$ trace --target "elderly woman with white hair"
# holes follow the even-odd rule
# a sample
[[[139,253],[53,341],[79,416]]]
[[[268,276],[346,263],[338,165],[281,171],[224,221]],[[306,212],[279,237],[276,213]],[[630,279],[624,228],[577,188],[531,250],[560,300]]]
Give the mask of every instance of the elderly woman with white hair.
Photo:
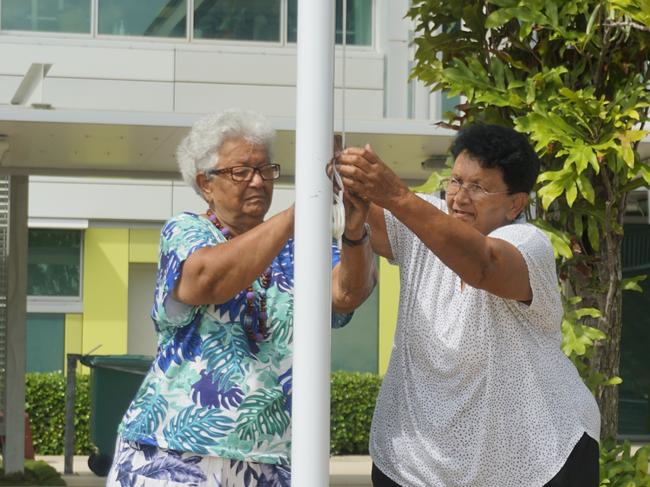
[[[290,434],[293,318],[293,206],[266,220],[272,197],[274,180],[280,176],[280,166],[270,160],[270,145],[275,134],[266,119],[253,111],[230,110],[199,119],[178,148],[177,156],[183,179],[201,195],[208,206],[204,214],[183,213],[172,218],[162,227],[159,262],[152,316],[158,335],[158,350],[154,363],[120,425],[115,455],[107,485],[124,487],[179,485],[245,487],[259,486],[280,487],[290,486]],[[375,284],[375,271],[365,223],[369,205],[349,194],[346,203],[346,226],[341,253],[333,246],[332,298],[333,326],[347,323],[350,313],[367,298]]]

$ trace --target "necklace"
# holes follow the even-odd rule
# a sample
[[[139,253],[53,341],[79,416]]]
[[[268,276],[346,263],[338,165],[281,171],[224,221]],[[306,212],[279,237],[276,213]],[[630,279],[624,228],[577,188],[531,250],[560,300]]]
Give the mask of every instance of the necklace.
[[[266,292],[270,285],[271,277],[271,271],[268,267],[259,278],[261,287],[256,293],[252,284],[247,287],[245,296],[246,300],[246,308],[242,322],[243,327],[249,340],[257,342],[260,342],[267,338],[269,334],[267,327]],[[212,209],[208,208],[206,212],[208,218],[223,235],[228,241],[233,238],[232,233],[228,228],[224,227]],[[257,296],[259,299],[259,311],[257,312],[255,304]]]

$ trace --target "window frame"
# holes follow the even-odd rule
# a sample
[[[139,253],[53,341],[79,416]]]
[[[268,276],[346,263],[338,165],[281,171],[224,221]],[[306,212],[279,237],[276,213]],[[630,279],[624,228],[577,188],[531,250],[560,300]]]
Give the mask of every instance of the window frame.
[[[286,33],[283,29],[283,25],[286,25],[286,18],[285,13],[288,0],[280,0],[279,19],[280,17],[280,33],[278,41],[267,41],[236,39],[226,39],[194,38],[194,4],[195,0],[187,0],[191,16],[191,22],[188,28],[188,43],[200,45],[238,46],[243,47],[248,46],[271,47],[286,47]]]
[[[280,35],[278,41],[239,40],[221,39],[199,39],[194,37],[194,6],[195,0],[186,0],[186,36],[180,37],[140,36],[105,34],[99,34],[99,0],[87,0],[90,4],[90,31],[86,33],[52,32],[47,31],[3,29],[1,24],[2,14],[2,4],[0,0],[0,36],[9,35],[27,38],[34,37],[85,40],[89,39],[116,42],[145,42],[176,45],[180,44],[206,46],[210,45],[219,46],[285,48],[296,49],[296,43],[288,41],[288,0],[280,0]],[[370,31],[371,39],[369,45],[363,45],[345,44],[346,50],[363,52],[374,51],[377,45],[377,0],[370,0]],[[335,49],[340,50],[343,44],[335,44]]]
[[[185,24],[186,32],[185,36],[181,37],[144,36],[143,36],[108,34],[99,34],[99,0],[90,0],[93,5],[93,11],[95,12],[95,16],[93,20],[93,39],[104,40],[130,42],[157,42],[175,44],[192,42],[189,36],[190,22],[189,18],[190,6],[194,4],[194,0],[186,0],[186,20]]]
[[[370,9],[370,31],[371,39],[369,45],[360,45],[345,43],[345,50],[359,51],[361,52],[375,50],[377,43],[377,34],[378,28],[376,20],[377,14],[377,0],[370,0],[371,4]],[[284,16],[285,22],[284,33],[285,41],[284,46],[296,48],[298,42],[288,42],[288,6],[289,0],[282,0],[282,1],[286,8]],[[343,48],[343,43],[335,43],[335,49],[337,52]],[[336,24],[335,26],[334,38],[336,39]],[[336,17],[335,19],[335,25],[336,23]]]
[[[90,24],[88,33],[61,32],[53,31],[27,30],[6,29],[2,28],[2,1],[0,1],[0,35],[8,35],[24,37],[29,37],[42,36],[50,38],[61,38],[84,39],[93,38],[94,27],[96,18],[94,8],[98,0],[87,0],[90,4]]]
[[[84,274],[84,240],[85,234],[83,229],[75,228],[47,227],[36,226],[28,228],[30,230],[34,229],[55,230],[71,230],[79,231],[80,235],[79,264],[79,294],[76,296],[59,296],[37,295],[27,295],[27,313],[83,313],[83,296]]]

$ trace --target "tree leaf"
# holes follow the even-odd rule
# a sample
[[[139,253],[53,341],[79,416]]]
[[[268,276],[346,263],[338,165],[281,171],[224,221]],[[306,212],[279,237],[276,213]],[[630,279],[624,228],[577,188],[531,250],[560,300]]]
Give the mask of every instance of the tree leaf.
[[[408,188],[413,192],[429,194],[443,189],[443,185],[445,180],[449,177],[450,173],[450,169],[448,168],[437,171],[433,171],[428,178],[423,184],[416,186]]]
[[[562,180],[553,180],[538,190],[538,194],[542,199],[542,205],[545,210],[547,210],[556,198],[557,199],[565,190],[565,188]]]
[[[501,8],[491,13],[487,18],[485,22],[485,27],[489,29],[501,26],[509,21],[514,17],[515,17],[518,10],[515,8]]]
[[[641,174],[643,178],[648,185],[650,185],[650,166],[647,164],[643,164],[640,169]]]
[[[565,196],[567,203],[569,207],[572,207],[576,199],[577,195],[578,189],[576,184],[571,182],[568,187],[565,191]]]
[[[587,226],[589,243],[594,250],[597,251],[600,249],[600,238],[598,224],[596,220],[592,217],[589,217]]]
[[[582,195],[587,201],[593,205],[595,204],[595,194],[594,189],[591,183],[586,175],[583,173],[576,179],[577,186],[579,190]]]
[[[621,288],[624,290],[634,291],[639,292],[643,292],[643,288],[637,283],[644,281],[647,277],[647,275],[640,275],[628,278],[624,278],[621,282]]]

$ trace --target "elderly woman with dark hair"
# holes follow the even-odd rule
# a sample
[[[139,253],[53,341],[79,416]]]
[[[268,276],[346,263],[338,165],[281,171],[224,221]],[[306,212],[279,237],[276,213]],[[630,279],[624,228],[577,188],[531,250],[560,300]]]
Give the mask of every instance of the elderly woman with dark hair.
[[[120,425],[118,445],[107,485],[134,486],[201,485],[236,487],[240,486],[290,486],[290,442],[293,282],[293,206],[264,221],[273,195],[273,181],[280,176],[280,166],[270,160],[270,146],[274,133],[266,118],[252,111],[232,110],[200,119],[179,146],[177,155],[183,178],[206,200],[207,208],[204,214],[183,213],[170,219],[162,228],[158,271],[152,315],[158,334],[158,352],[153,365]],[[347,323],[350,314],[371,293],[375,280],[374,264],[364,224],[369,205],[349,194],[346,203],[347,218],[343,250],[332,249],[332,305],[334,326]]]
[[[478,123],[464,128],[455,139],[451,151],[455,159],[443,198],[411,192],[370,147],[346,149],[339,159],[344,186],[372,202],[368,219],[372,229],[371,243],[375,251],[399,265],[401,287],[398,320],[389,367],[381,386],[371,430],[370,451],[373,461],[372,479],[374,487],[598,487],[598,446],[600,419],[597,404],[572,363],[561,351],[562,308],[552,246],[547,235],[521,218],[541,165],[525,136],[509,128]]]

